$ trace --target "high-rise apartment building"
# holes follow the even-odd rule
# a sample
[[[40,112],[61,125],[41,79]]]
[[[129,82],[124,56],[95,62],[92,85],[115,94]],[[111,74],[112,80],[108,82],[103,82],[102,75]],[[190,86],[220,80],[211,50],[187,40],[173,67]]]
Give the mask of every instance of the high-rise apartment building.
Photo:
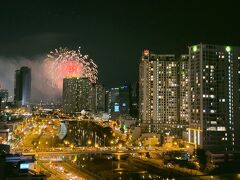
[[[63,106],[64,110],[66,113],[70,113],[81,112],[82,110],[91,111],[92,109],[92,100],[93,102],[92,93],[92,88],[93,90],[92,84],[89,80],[89,79],[85,77],[77,78],[79,77],[75,77],[71,78],[64,78],[63,83]]]
[[[188,141],[194,144],[198,147],[206,149],[223,150],[236,150],[240,145],[240,66],[240,48],[238,47],[223,46],[203,44],[200,44],[189,47],[189,79],[190,87],[189,91],[190,113],[190,127],[188,130]]]
[[[178,61],[176,60],[174,55],[161,55],[150,53],[149,50],[144,50],[140,64],[139,71],[139,117],[141,120],[141,126],[142,132],[159,133],[166,133],[175,134],[179,124],[179,103],[178,96],[179,90],[178,83],[179,79],[178,74]]]
[[[15,81],[14,96],[14,100],[16,105],[19,106],[24,106],[29,105],[30,101],[31,93],[31,69],[27,67],[21,67],[20,70],[16,70],[15,73]]]
[[[189,91],[190,87],[189,82],[189,61],[189,56],[187,55],[181,55],[179,61],[179,100],[180,100],[179,104],[179,116],[180,120],[179,125],[185,130],[189,125]]]

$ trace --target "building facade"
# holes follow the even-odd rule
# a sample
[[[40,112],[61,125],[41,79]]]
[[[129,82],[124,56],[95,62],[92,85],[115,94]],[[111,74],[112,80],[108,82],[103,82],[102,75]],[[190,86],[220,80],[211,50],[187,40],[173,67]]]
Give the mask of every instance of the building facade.
[[[16,105],[19,106],[24,106],[29,105],[31,96],[31,69],[27,67],[21,67],[20,70],[16,70],[15,73],[15,81],[14,96],[14,100]]]
[[[240,113],[240,60],[240,48],[238,47],[223,46],[203,44],[200,44],[189,47],[189,79],[190,87],[189,92],[190,114],[190,120],[188,132],[188,141],[198,147],[206,149],[223,150],[235,150],[239,148],[240,142],[240,119],[239,121]]]
[[[179,113],[180,123],[179,123],[182,127],[184,131],[189,125],[189,91],[190,87],[189,82],[189,61],[189,56],[187,55],[181,55],[179,61],[179,101],[180,99],[179,105],[180,103],[179,109]]]
[[[102,84],[98,84],[98,83],[94,85],[93,88],[93,108],[92,108],[96,113],[105,112],[105,88]]]
[[[138,82],[134,84],[131,87],[131,102],[130,115],[134,118],[138,119],[139,115],[139,108],[138,104],[139,100],[139,84]]]
[[[8,101],[8,90],[0,89],[0,110],[5,108]]]
[[[178,62],[175,58],[175,55],[161,55],[150,53],[150,50],[144,50],[140,64],[139,69],[139,117],[141,121],[141,129],[143,133],[158,133],[177,134],[177,130],[179,123],[179,102],[178,97],[179,91],[178,80],[179,82],[178,71]]]
[[[131,85],[129,84],[124,84],[120,86],[115,88],[111,88],[108,95],[110,103],[109,101],[110,108],[109,106],[111,117],[111,118],[116,119],[114,118],[119,118],[120,116],[124,118],[125,117],[130,116],[131,108],[132,107],[131,100]]]
[[[111,88],[110,90],[109,99],[110,103],[109,101],[110,106],[109,109],[111,117],[112,118],[114,119],[119,117],[120,115],[120,110],[119,95],[119,89],[118,87],[116,88]]]
[[[92,84],[89,80],[88,78],[84,77],[79,78],[75,77],[71,78],[64,78],[63,83],[63,106],[64,112],[69,113],[81,112],[83,110],[87,111],[91,111],[92,109],[93,100],[92,93],[93,89]]]
[[[110,90],[106,90],[105,93],[105,112],[109,114],[111,113],[111,107],[110,109],[111,105],[111,95]]]

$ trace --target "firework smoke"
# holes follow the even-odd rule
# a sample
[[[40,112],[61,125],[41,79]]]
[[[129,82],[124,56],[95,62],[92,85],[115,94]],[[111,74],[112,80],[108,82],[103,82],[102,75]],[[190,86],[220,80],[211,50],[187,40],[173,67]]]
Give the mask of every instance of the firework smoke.
[[[14,83],[14,74],[16,69],[18,69],[22,66],[27,66],[31,68],[32,76],[32,101],[47,100],[54,100],[62,97],[62,92],[63,78],[68,77],[88,77],[91,82],[94,83],[97,81],[97,73],[98,75],[97,66],[93,61],[93,60],[88,58],[88,55],[84,55],[80,53],[80,49],[77,50],[79,51],[69,50],[66,48],[59,48],[54,51],[49,53],[46,58],[36,58],[33,60],[22,58],[12,59],[0,58],[0,84],[3,89],[8,89],[11,95],[13,95]]]
[[[52,50],[47,56],[47,60],[46,58],[43,63],[43,67],[44,73],[48,79],[48,83],[60,90],[62,90],[63,80],[66,77],[87,77],[92,83],[96,83],[97,79],[97,66],[93,61],[93,60],[88,58],[88,55],[82,55],[79,47],[78,51],[73,50],[69,50],[66,48],[58,48],[60,49],[55,49],[54,53]]]

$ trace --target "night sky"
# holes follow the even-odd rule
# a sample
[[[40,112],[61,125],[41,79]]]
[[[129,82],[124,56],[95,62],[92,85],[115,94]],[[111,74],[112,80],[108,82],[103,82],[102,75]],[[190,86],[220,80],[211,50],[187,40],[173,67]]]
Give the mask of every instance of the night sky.
[[[157,53],[172,53],[176,54],[187,53],[187,46],[201,42],[221,44],[240,45],[240,21],[239,6],[232,1],[202,1],[200,0],[184,1],[151,0],[141,1],[133,0],[109,1],[99,0],[93,1],[89,0],[85,2],[80,0],[76,1],[29,1],[25,3],[18,0],[7,2],[1,2],[0,7],[0,56],[11,59],[17,57],[21,57],[33,59],[38,56],[45,56],[49,51],[61,46],[76,49],[80,46],[82,47],[82,52],[88,54],[92,58],[99,67],[99,75],[100,81],[108,87],[115,86],[125,81],[133,82],[137,80],[138,74],[138,66],[142,49],[149,49]]]

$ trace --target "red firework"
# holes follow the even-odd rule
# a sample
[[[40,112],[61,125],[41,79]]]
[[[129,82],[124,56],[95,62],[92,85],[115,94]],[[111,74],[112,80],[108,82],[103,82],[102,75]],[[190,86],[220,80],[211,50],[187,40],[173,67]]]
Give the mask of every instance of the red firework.
[[[62,90],[63,79],[67,77],[88,77],[91,82],[94,83],[97,81],[97,76],[98,72],[97,70],[97,66],[93,61],[92,59],[88,59],[88,55],[81,55],[80,50],[76,51],[72,50],[68,50],[67,48],[61,48],[59,49],[55,49],[55,51],[48,54],[48,58],[44,60],[43,66],[44,72],[46,76],[48,81],[51,85],[51,86],[55,87],[60,90]]]

